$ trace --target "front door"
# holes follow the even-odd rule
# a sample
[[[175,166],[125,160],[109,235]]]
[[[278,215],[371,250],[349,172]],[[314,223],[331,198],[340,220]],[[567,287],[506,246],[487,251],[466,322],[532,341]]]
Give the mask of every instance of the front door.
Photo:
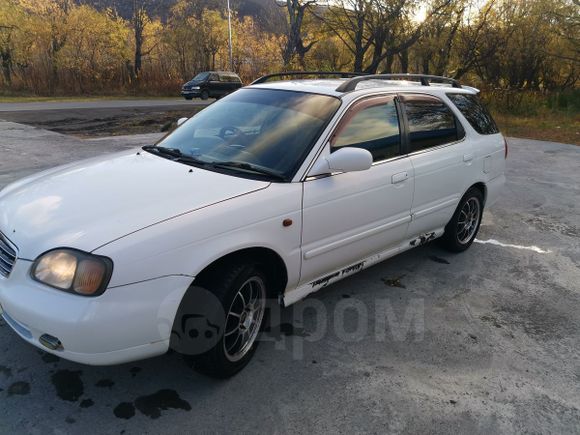
[[[356,147],[368,149],[373,156],[373,165],[369,170],[357,172],[331,174],[320,178],[307,179],[304,183],[301,285],[311,283],[341,268],[352,265],[369,256],[397,246],[406,237],[413,192],[413,172],[410,159],[402,155],[400,127],[397,112],[397,105],[395,96],[365,98],[347,111],[323,153],[327,154],[343,147]]]

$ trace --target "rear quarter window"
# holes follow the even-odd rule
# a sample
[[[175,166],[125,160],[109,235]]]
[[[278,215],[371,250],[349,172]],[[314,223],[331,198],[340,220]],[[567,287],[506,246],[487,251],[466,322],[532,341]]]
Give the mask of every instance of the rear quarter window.
[[[486,135],[499,133],[499,130],[489,111],[485,108],[476,95],[468,94],[447,94],[447,96],[463,115],[474,129],[480,134]]]

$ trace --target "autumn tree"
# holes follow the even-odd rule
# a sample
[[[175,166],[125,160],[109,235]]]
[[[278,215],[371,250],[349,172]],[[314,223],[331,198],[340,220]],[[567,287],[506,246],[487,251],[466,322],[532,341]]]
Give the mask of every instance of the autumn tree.
[[[333,34],[340,38],[352,54],[354,61],[354,70],[368,73],[385,72],[390,72],[395,58],[399,60],[400,69],[406,73],[409,65],[409,51],[421,38],[425,29],[438,13],[451,4],[451,0],[437,0],[430,2],[422,2],[414,0],[339,0],[322,13],[321,18]],[[421,6],[426,10],[426,18],[421,21],[416,21],[416,15]]]
[[[234,18],[233,23],[233,52],[234,68],[240,75],[243,81],[247,83],[262,75],[279,70],[283,67],[282,60],[279,55],[279,48],[283,41],[283,37],[275,34],[269,33],[261,29],[255,21],[249,16],[239,20]]]
[[[450,4],[433,14],[432,20],[425,28],[422,36],[417,43],[415,48],[416,64],[415,71],[425,73],[423,74],[449,75],[449,68],[451,59],[458,37],[458,32],[465,18],[466,11],[468,6],[466,1],[458,1]]]
[[[368,17],[372,11],[372,2],[368,0],[337,0],[337,3],[318,13],[318,17],[323,21],[326,27],[335,37],[339,39],[350,52],[353,58],[353,70],[356,72],[362,72],[366,55],[373,42],[368,27]]]
[[[260,75],[288,68],[377,72],[419,72],[450,76],[497,89],[542,93],[553,90],[577,89],[580,76],[580,8],[577,0],[455,0],[334,0],[323,5],[312,0],[284,0],[281,8],[272,3],[269,10],[274,18],[252,17],[249,8],[238,0],[232,0],[233,67],[247,83]],[[77,0],[0,0],[0,92],[25,92],[45,95],[102,92],[153,92],[161,94],[176,94],[183,82],[202,70],[229,68],[227,16],[223,0],[175,0],[170,11],[161,17],[156,11],[157,0],[131,0],[125,19],[113,9],[96,8]],[[235,8],[244,6],[244,12],[236,12]]]
[[[312,40],[305,45],[304,22],[306,12],[310,10],[316,3],[316,0],[286,0],[284,7],[286,8],[288,20],[287,26],[286,41],[283,49],[282,56],[284,62],[284,66],[287,67],[291,64],[295,56],[298,56],[299,63],[303,67],[305,66],[304,61],[305,54],[315,45],[316,41]]]
[[[144,40],[144,32],[145,28],[150,21],[146,7],[146,0],[133,0],[132,16],[131,21],[134,37],[134,55],[133,68],[132,70],[135,78],[138,78],[142,67],[143,48]]]
[[[0,4],[0,59],[3,77],[5,83],[9,88],[12,84],[12,75],[14,67],[14,61],[16,48],[14,47],[21,36],[19,34],[22,28],[25,18],[24,12],[17,1],[13,0],[6,0]]]
[[[320,71],[339,71],[348,70],[352,68],[353,61],[349,51],[345,47],[340,38],[333,35],[325,37],[320,37],[319,41],[310,52],[307,59],[307,63],[310,69]]]
[[[130,56],[129,46],[127,43],[129,32],[124,22],[110,10],[105,10],[102,14],[90,6],[83,5],[71,9],[68,20],[67,42],[62,48],[59,54],[59,66],[70,76],[78,92],[82,93],[118,78],[120,65]]]
[[[199,21],[194,15],[191,3],[185,0],[180,0],[172,7],[170,16],[166,25],[166,30],[163,35],[163,42],[168,48],[173,57],[180,76],[183,81],[188,80],[192,75],[194,70],[201,68],[202,63],[199,48],[200,42]]]
[[[48,87],[52,92],[58,86],[59,80],[59,53],[66,43],[68,36],[68,19],[70,10],[75,7],[71,0],[40,0],[36,1],[26,0],[19,3],[31,17],[35,31],[36,43],[44,49],[47,56],[49,74],[47,78],[48,82]]]

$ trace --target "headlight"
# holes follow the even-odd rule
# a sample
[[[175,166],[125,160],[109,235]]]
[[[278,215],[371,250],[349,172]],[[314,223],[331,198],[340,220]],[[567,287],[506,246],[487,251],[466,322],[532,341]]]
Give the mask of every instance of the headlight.
[[[103,293],[110,280],[113,268],[113,262],[108,258],[95,255],[72,249],[58,249],[47,252],[36,259],[32,267],[31,274],[34,279],[42,283],[58,289],[87,296],[96,296]]]
[[[198,90],[201,88],[198,86],[194,86],[190,88],[193,90]]]

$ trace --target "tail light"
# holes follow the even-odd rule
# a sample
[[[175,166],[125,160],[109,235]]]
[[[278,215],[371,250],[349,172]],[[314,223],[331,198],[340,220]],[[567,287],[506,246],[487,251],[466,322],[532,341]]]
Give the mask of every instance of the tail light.
[[[508,155],[508,143],[506,138],[504,138],[504,145],[505,153],[504,158],[507,159]]]

